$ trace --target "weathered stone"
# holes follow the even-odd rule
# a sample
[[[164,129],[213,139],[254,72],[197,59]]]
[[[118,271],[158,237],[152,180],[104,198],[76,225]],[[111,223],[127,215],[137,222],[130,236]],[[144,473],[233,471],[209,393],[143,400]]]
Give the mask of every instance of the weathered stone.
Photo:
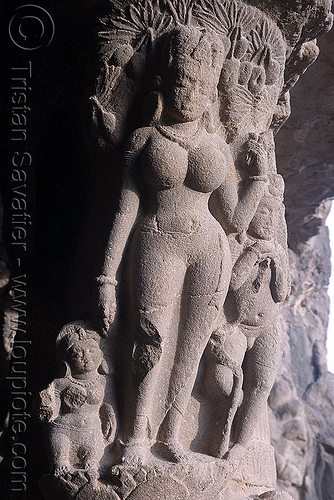
[[[65,326],[60,333],[57,340],[60,360],[65,364],[65,377],[56,379],[44,390],[39,395],[36,411],[40,420],[47,425],[47,436],[49,443],[49,450],[53,472],[55,477],[65,476],[79,468],[89,471],[97,471],[104,448],[107,444],[107,438],[115,434],[115,416],[113,408],[105,400],[106,379],[106,364],[99,346],[101,342],[99,335],[87,328],[84,322],[78,321]]]
[[[332,32],[318,42],[321,49],[317,65],[311,68],[292,92],[293,114],[277,138],[278,165],[286,181],[286,193],[285,197],[290,245],[296,252],[290,252],[290,267],[292,274],[292,294],[282,310],[284,328],[289,336],[285,340],[283,361],[280,372],[269,401],[269,405],[275,416],[271,415],[270,423],[278,468],[278,484],[296,499],[301,498],[323,500],[333,498],[333,449],[329,443],[332,435],[334,403],[333,398],[333,375],[327,372],[325,344],[329,305],[327,288],[330,271],[330,256],[328,230],[324,226],[333,193],[334,183],[332,174],[333,162],[333,84],[334,80],[332,44],[334,36]],[[284,427],[295,428],[295,436],[285,432]]]
[[[134,499],[153,498],[237,500],[249,498],[291,498],[289,494],[275,491],[275,459],[270,443],[266,404],[279,367],[284,331],[288,331],[288,312],[283,317],[283,330],[279,317],[279,305],[289,293],[289,276],[283,200],[284,183],[276,168],[274,136],[290,113],[289,90],[319,54],[315,39],[331,27],[330,1],[300,3],[227,0],[186,2],[182,0],[138,0],[112,3],[100,12],[99,47],[100,74],[85,117],[86,136],[95,170],[96,193],[79,260],[84,271],[72,291],[78,304],[74,317],[85,316],[85,321],[67,323],[58,336],[59,358],[67,363],[67,372],[40,393],[37,413],[45,423],[52,475],[41,477],[40,485],[45,497]],[[279,421],[272,440],[280,440],[276,453],[280,478],[286,479],[289,493],[305,486],[303,458],[311,425],[318,429],[321,415],[310,413],[317,393],[326,391],[321,339],[311,347],[316,369],[281,376],[271,396],[271,422]],[[319,452],[325,472],[330,468],[331,438],[324,438]],[[300,355],[300,343],[291,336],[291,351],[285,349],[285,357]],[[290,304],[296,299],[298,278],[292,271],[293,291]],[[105,201],[113,193],[118,199],[118,209]],[[124,184],[109,189],[113,175]],[[321,491],[330,492],[328,479],[321,482]],[[308,253],[292,239],[291,248]],[[322,418],[327,422],[331,406],[329,402]],[[301,388],[308,404],[299,403]],[[43,329],[36,323],[38,337]]]

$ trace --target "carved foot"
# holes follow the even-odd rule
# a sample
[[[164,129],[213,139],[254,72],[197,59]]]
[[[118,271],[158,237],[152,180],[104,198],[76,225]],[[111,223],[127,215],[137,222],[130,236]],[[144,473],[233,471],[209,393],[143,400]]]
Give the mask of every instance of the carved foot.
[[[65,476],[70,473],[72,472],[72,471],[71,467],[67,464],[58,464],[54,466],[54,471],[53,475],[58,478],[58,477]]]
[[[160,456],[172,462],[177,463],[181,463],[190,462],[191,460],[190,454],[185,451],[181,443],[177,440],[170,440],[166,442],[157,441],[154,446],[153,450]]]
[[[232,465],[239,462],[242,459],[246,452],[247,448],[243,445],[239,444],[235,444],[223,457],[223,460]]]
[[[145,465],[146,461],[147,446],[143,443],[139,442],[129,442],[125,445],[122,460],[122,464],[131,467],[136,467],[140,466]]]

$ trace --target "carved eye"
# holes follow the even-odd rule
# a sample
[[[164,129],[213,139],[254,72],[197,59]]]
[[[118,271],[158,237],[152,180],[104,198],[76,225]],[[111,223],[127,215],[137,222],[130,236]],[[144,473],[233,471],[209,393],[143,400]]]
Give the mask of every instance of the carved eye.
[[[72,351],[71,357],[73,358],[71,359],[79,359],[83,357],[83,351],[78,351],[74,350],[76,351]]]

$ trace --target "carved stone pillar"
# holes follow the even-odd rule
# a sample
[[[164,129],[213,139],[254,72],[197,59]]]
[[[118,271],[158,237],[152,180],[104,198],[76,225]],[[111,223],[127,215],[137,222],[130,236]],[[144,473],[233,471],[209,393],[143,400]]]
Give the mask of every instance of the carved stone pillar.
[[[289,272],[283,199],[285,182],[276,169],[274,136],[290,114],[289,90],[318,55],[316,38],[331,29],[331,1],[138,0],[113,2],[101,12],[97,32],[99,43],[99,72],[94,93],[87,102],[85,130],[96,172],[96,198],[89,232],[95,260],[90,277],[91,296],[83,319],[65,325],[57,337],[57,348],[66,372],[40,393],[37,412],[46,427],[52,474],[41,478],[40,485],[46,498],[105,498],[117,500],[172,499],[206,500],[289,499],[289,494],[275,491],[276,466],[268,428],[267,400],[280,365],[283,333],[277,310],[289,293]],[[109,215],[106,210],[110,178],[120,173],[123,180],[111,191],[119,197]],[[106,241],[95,239],[92,227],[97,220],[105,227]]]

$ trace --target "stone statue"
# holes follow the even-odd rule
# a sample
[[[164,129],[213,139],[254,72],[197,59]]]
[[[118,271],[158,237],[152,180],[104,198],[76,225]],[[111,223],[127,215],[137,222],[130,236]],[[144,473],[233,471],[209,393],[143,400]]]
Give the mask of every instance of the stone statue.
[[[217,438],[215,444],[218,449],[218,456],[223,456],[227,452],[226,459],[231,460],[242,457],[254,431],[258,417],[264,410],[281,360],[282,330],[278,318],[278,303],[283,301],[289,293],[289,279],[287,255],[277,239],[277,230],[284,208],[282,204],[284,184],[283,180],[279,175],[275,175],[267,190],[262,197],[247,232],[243,234],[231,233],[229,239],[233,263],[229,292],[225,304],[225,310],[228,323],[215,331],[208,345],[206,356],[216,363],[210,368],[211,376],[211,385],[218,384],[221,394],[230,396],[233,392],[233,402],[228,403],[227,414],[225,418],[225,427],[221,444]],[[232,449],[228,450],[232,422],[239,405]],[[233,375],[237,383],[233,384]]]
[[[60,480],[53,486],[75,498],[80,484],[80,492],[91,491],[102,498],[141,500],[145,498],[205,499],[280,498],[275,491],[275,464],[267,430],[266,403],[280,362],[283,331],[278,320],[278,305],[289,293],[287,235],[283,202],[284,183],[276,168],[274,135],[290,114],[289,90],[318,53],[314,38],[329,29],[331,18],[329,2],[323,0],[321,9],[316,0],[306,13],[293,3],[252,0],[118,0],[107,6],[100,19],[99,44],[100,72],[91,102],[88,143],[106,185],[110,184],[111,171],[122,174],[118,203],[112,217],[101,209],[100,214],[109,233],[98,270],[92,277],[90,308],[85,314],[98,332],[88,332],[84,322],[67,325],[57,340],[69,369],[64,378],[56,379],[41,395],[40,415],[47,423],[54,473]],[[116,423],[102,368],[101,342],[118,389],[115,400]],[[101,471],[101,482],[89,475],[89,469]],[[88,473],[72,479],[77,470],[87,469]],[[113,428],[110,447],[104,439],[109,432]]]
[[[161,75],[156,77],[160,89],[161,115],[154,126],[137,129],[129,140],[126,155],[126,170],[120,205],[108,243],[102,275],[97,278],[103,315],[111,319],[115,308],[116,275],[124,248],[128,242],[131,273],[128,286],[133,309],[130,314],[135,318],[133,362],[137,384],[132,432],[125,445],[123,463],[134,465],[145,463],[145,454],[150,447],[147,431],[157,383],[159,379],[160,361],[169,335],[176,335],[178,347],[172,364],[164,418],[159,429],[155,451],[175,463],[187,457],[178,438],[180,426],[192,391],[199,363],[209,338],[221,314],[231,275],[231,261],[228,240],[222,227],[209,211],[208,201],[212,191],[219,189],[222,216],[242,227],[252,215],[267,180],[265,154],[260,144],[253,139],[248,140],[247,149],[252,164],[247,186],[239,200],[233,162],[226,142],[217,134],[208,132],[205,127],[204,114],[210,112],[210,107],[217,96],[217,85],[223,63],[224,48],[213,35],[204,30],[181,26],[171,32],[165,50]],[[181,296],[182,320],[178,334],[170,330],[172,311]],[[145,195],[146,206],[137,222],[140,201]]]
[[[39,394],[40,400],[37,412],[41,421],[47,423],[47,432],[48,446],[53,466],[53,473],[56,477],[68,474],[72,471],[83,468],[87,471],[98,471],[106,440],[114,433],[115,419],[113,408],[104,401],[106,381],[106,365],[99,344],[100,337],[96,333],[86,330],[83,322],[75,322],[64,327],[58,337],[57,342],[60,358],[66,366],[66,373],[64,377],[55,379],[48,387]]]

